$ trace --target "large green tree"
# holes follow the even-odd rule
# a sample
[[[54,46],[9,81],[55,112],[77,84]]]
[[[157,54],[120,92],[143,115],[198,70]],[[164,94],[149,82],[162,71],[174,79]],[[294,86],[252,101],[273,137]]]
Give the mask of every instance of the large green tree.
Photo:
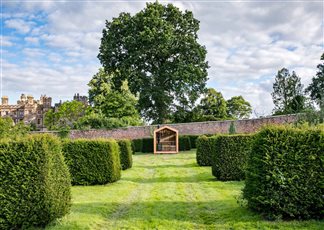
[[[45,126],[50,130],[57,130],[65,128],[75,128],[74,125],[78,120],[80,118],[85,115],[86,111],[86,106],[81,102],[73,100],[72,102],[68,101],[61,104],[57,109],[58,110],[49,110],[45,115],[45,120],[44,118]]]
[[[294,71],[290,74],[288,69],[284,68],[279,70],[275,78],[275,82],[273,85],[273,90],[272,95],[274,106],[275,104],[274,113],[276,115],[283,114],[298,113],[304,111],[306,107],[306,99],[303,93],[303,85],[301,84],[301,80]]]
[[[89,99],[90,103],[93,107],[95,113],[102,115],[107,118],[122,119],[129,121],[127,124],[132,125],[138,125],[142,123],[138,112],[136,108],[138,101],[137,97],[130,92],[128,85],[128,81],[126,80],[123,81],[119,89],[115,89],[112,80],[112,76],[105,73],[103,69],[99,69],[99,71],[91,80],[88,85],[90,87],[89,92]],[[93,117],[99,118],[96,116],[92,115],[88,118]]]
[[[312,80],[311,84],[306,88],[306,93],[307,91],[310,95],[311,99],[315,101],[320,108],[323,108],[324,106],[324,62],[322,63],[321,63],[317,66],[318,70],[316,74],[317,75],[313,77]],[[324,52],[321,57],[321,60],[324,61]]]
[[[242,96],[235,96],[228,100],[227,101],[227,111],[228,115],[230,118],[239,119],[249,118],[252,112],[252,107],[249,102],[245,100]]]
[[[177,101],[188,101],[188,103],[194,104],[204,90],[207,79],[207,74],[208,64],[205,60],[207,51],[206,48],[198,43],[198,39],[199,21],[193,17],[192,12],[188,11],[182,12],[176,7],[171,4],[165,5],[156,2],[154,3],[147,3],[146,8],[132,16],[128,13],[121,13],[118,17],[106,22],[106,26],[104,30],[99,52],[98,57],[106,72],[113,75],[114,86],[119,89],[123,81],[127,78],[131,92],[135,94],[139,93],[139,102],[138,107],[143,117],[147,120],[157,123],[163,123],[170,115],[172,105]]]
[[[199,107],[203,117],[205,117],[208,119],[199,119],[202,120],[219,120],[226,119],[227,117],[227,107],[226,100],[223,98],[222,93],[218,92],[214,89],[213,88],[209,88],[205,94],[205,95],[201,100]]]

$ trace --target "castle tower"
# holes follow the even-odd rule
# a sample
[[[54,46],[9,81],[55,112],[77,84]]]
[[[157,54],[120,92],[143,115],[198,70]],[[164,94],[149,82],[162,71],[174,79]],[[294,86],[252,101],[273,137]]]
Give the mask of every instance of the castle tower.
[[[3,96],[1,99],[1,104],[4,105],[8,105],[8,99],[9,101],[8,96]]]
[[[33,104],[34,98],[32,95],[28,95],[27,98],[28,104]]]

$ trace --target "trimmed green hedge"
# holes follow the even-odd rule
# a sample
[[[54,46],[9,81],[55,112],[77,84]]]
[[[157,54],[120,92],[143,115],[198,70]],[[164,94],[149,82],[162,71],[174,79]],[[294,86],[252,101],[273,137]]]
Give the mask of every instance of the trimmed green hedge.
[[[134,148],[134,152],[140,152],[142,151],[143,141],[142,139],[133,139],[132,141]]]
[[[71,185],[70,175],[61,151],[61,144],[57,137],[49,135],[34,135],[17,141],[5,142],[0,142],[0,170],[1,174],[0,179],[0,229],[25,229],[34,226],[43,227],[50,222],[67,214],[70,208],[71,202],[71,193],[70,189]]]
[[[211,166],[212,164],[212,152],[215,151],[215,142],[218,136],[216,136],[208,137],[204,135],[202,136],[201,136],[197,139],[196,144],[197,149],[196,152],[196,156],[197,164],[201,166]]]
[[[154,148],[153,144],[154,146],[153,142],[153,138],[143,138],[142,141],[142,151],[140,152],[147,153],[153,153],[154,151],[153,146]]]
[[[248,156],[251,151],[251,146],[253,138],[253,135],[247,135],[242,134],[238,135],[219,135],[214,145],[212,153],[212,173],[217,179],[222,181],[237,180],[244,180],[247,161]]]
[[[191,148],[196,148],[196,142],[200,135],[186,135],[188,136],[190,140]]]
[[[324,173],[323,169],[324,161],[324,133],[319,130],[303,130],[291,128],[275,127],[267,127],[259,132],[256,136],[248,162],[245,186],[243,190],[243,196],[247,201],[248,207],[261,213],[266,217],[270,219],[278,219],[282,218],[295,219],[324,218]]]
[[[115,140],[106,140],[102,139],[92,140],[81,139],[77,140],[68,140],[64,142],[63,146],[63,150],[68,167],[69,167],[72,178],[72,185],[89,185],[104,184],[114,182],[120,179],[121,175],[121,169],[119,153],[119,146]]]
[[[191,147],[190,138],[187,136],[179,136],[179,151],[187,151],[191,149]]]
[[[118,142],[120,153],[120,161],[122,170],[125,170],[132,167],[133,160],[132,159],[132,153],[133,153],[132,149],[132,145],[130,140],[124,139],[126,140],[118,140]]]

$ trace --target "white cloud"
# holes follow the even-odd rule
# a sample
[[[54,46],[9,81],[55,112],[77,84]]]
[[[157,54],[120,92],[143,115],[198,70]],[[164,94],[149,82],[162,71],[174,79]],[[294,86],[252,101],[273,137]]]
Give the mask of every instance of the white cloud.
[[[24,34],[28,33],[31,29],[34,23],[32,22],[28,22],[24,20],[20,19],[9,19],[4,22],[4,23],[7,28],[11,28],[17,30],[17,32]]]
[[[207,59],[210,65],[208,87],[213,87],[222,92],[227,99],[235,95],[241,95],[250,101],[259,114],[270,113],[273,107],[271,97],[272,85],[276,72],[284,66],[291,71],[295,70],[302,79],[303,84],[307,85],[314,74],[322,51],[323,3],[293,2],[184,2],[178,1],[174,4],[182,10],[187,9],[193,11],[195,17],[200,21],[199,42],[207,47]],[[54,95],[58,98],[72,97],[75,92],[86,93],[88,88],[86,84],[99,67],[99,62],[96,58],[105,21],[117,16],[123,11],[133,14],[145,7],[145,2],[78,2],[69,1],[63,2],[47,1],[42,3],[25,2],[20,5],[16,3],[8,4],[12,12],[4,12],[6,27],[14,28],[21,33],[30,33],[25,38],[26,44],[17,55],[25,58],[24,66],[19,66],[19,71],[13,67],[4,67],[4,74],[10,83],[7,87],[13,92],[21,92],[27,85],[31,87],[31,92],[41,92]],[[33,20],[43,20],[43,23],[37,25],[33,24]],[[12,45],[12,39],[7,38],[6,45]],[[28,47],[30,43],[34,48]],[[39,10],[42,14],[38,15]]]

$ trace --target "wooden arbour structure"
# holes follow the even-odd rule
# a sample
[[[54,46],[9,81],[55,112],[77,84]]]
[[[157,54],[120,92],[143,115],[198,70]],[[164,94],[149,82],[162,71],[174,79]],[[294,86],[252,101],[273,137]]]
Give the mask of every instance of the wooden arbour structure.
[[[178,153],[179,147],[178,148],[179,143],[178,138],[178,130],[172,128],[168,126],[164,126],[160,128],[159,128],[154,131],[154,154],[166,153],[170,153],[170,154],[174,153]]]

